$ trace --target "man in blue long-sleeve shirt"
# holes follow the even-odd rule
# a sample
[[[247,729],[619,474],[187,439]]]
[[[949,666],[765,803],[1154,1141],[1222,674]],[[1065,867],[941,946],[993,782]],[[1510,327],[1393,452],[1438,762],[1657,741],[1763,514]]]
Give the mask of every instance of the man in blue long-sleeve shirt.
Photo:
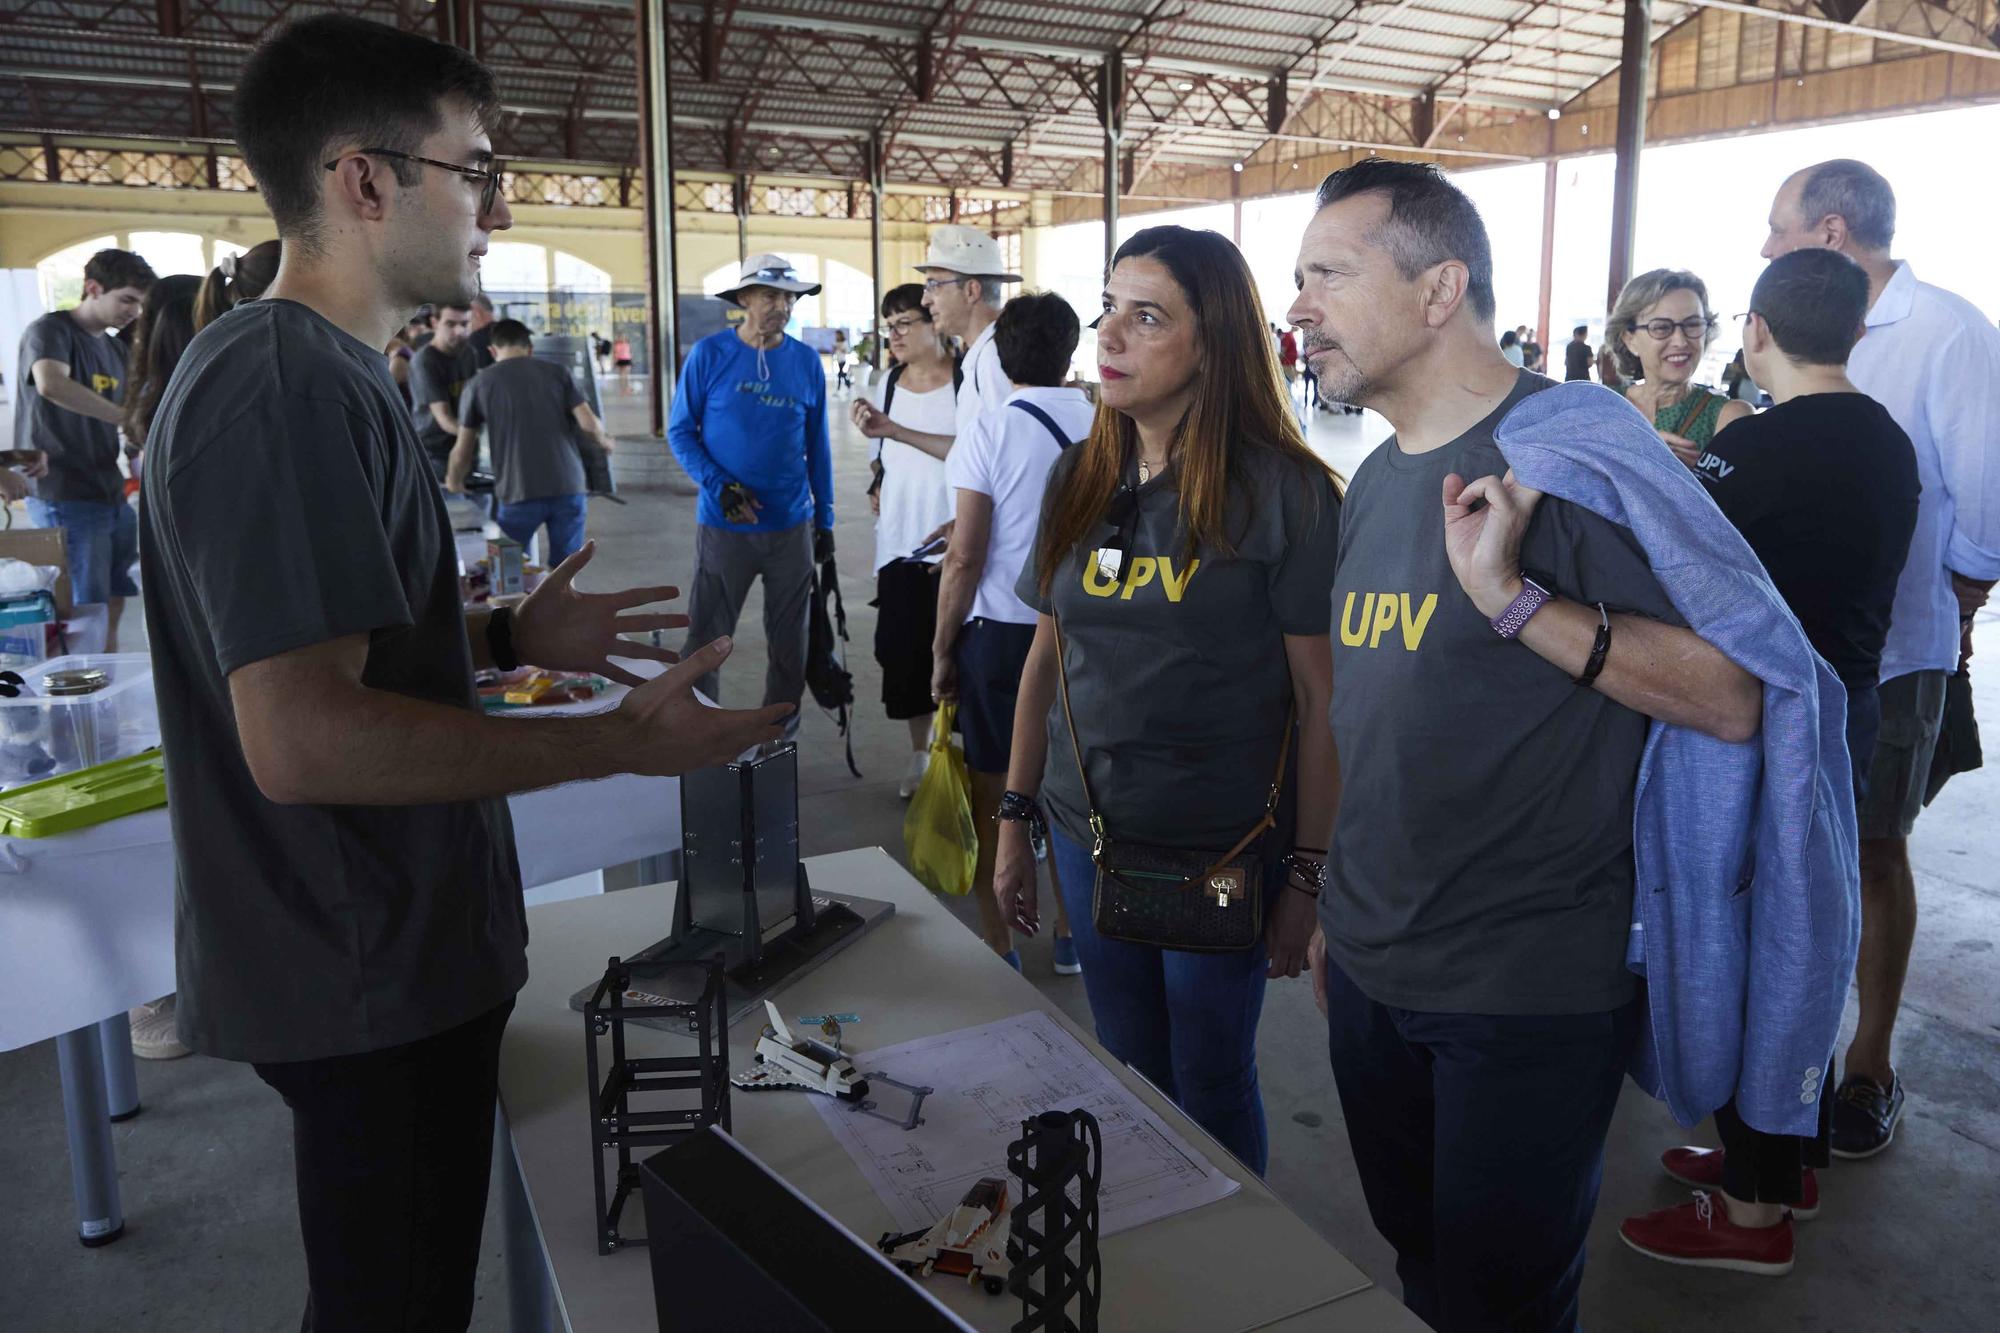
[[[768,659],[764,703],[798,703],[803,694],[813,565],[833,555],[832,477],[824,372],[818,354],[783,332],[798,296],[818,293],[819,285],[801,279],[782,256],[763,254],[746,259],[738,286],[719,295],[746,311],[743,323],[702,340],[690,352],[676,389],[668,434],[673,453],[700,489],[695,577],[689,600],[688,650],[733,632],[753,579],[764,578]],[[696,683],[710,698],[718,698],[718,677],[713,673]],[[795,712],[786,735],[797,731]]]

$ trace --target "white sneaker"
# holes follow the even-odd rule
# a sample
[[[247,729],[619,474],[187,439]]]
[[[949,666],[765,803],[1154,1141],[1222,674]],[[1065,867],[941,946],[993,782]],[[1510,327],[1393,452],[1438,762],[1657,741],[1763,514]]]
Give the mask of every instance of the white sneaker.
[[[912,798],[927,769],[928,763],[928,751],[913,753],[909,765],[898,789],[900,799],[907,800]]]
[[[177,1039],[174,995],[169,995],[156,1001],[138,1006],[129,1011],[133,1054],[138,1058],[156,1060],[170,1060],[190,1055],[191,1051]]]

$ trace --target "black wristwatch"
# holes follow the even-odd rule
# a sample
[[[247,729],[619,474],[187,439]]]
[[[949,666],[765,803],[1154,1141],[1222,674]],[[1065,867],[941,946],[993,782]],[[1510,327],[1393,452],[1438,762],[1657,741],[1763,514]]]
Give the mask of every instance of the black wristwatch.
[[[995,818],[997,822],[1020,821],[1033,826],[1041,822],[1043,815],[1038,803],[1032,798],[1014,791],[1007,791],[1003,795]]]
[[[519,668],[521,663],[515,648],[512,633],[512,609],[505,607],[492,609],[487,622],[486,633],[489,656],[494,667],[504,672],[510,672]]]

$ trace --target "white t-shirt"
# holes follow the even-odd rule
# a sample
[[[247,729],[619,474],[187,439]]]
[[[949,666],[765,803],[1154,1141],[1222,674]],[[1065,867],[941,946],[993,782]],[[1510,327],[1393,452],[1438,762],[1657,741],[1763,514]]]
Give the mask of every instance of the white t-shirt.
[[[1002,367],[993,334],[995,325],[989,324],[968,346],[962,362],[962,383],[957,402],[954,435],[962,438],[979,416],[1004,404],[1014,389]]]
[[[953,507],[945,476],[944,462],[900,441],[882,439],[879,456],[884,468],[876,530],[877,542],[874,570],[911,554],[923,539],[953,516]],[[953,384],[948,377],[939,388],[920,393],[899,382],[888,413],[892,421],[923,433],[950,435],[957,429]],[[887,387],[885,382],[870,389],[867,396],[879,406]]]
[[[1037,613],[1014,593],[1015,585],[1033,553],[1049,472],[1062,451],[1046,427],[1024,410],[1005,404],[981,415],[956,442],[945,463],[949,487],[986,494],[993,502],[992,524],[986,560],[969,617],[1020,624],[1036,624]],[[1082,389],[1065,387],[1025,387],[1008,395],[1007,404],[1017,399],[1031,403],[1047,414],[1074,446],[1087,437],[1096,410]]]

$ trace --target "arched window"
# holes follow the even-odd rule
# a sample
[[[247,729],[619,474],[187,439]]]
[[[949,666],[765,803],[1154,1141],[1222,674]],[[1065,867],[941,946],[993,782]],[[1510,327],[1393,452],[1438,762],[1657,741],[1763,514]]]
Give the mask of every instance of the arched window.
[[[612,278],[609,272],[576,256],[556,249],[553,253],[554,281],[556,288],[576,293],[609,293],[613,287]]]
[[[548,290],[548,252],[545,247],[532,243],[500,241],[490,241],[488,252],[481,264],[482,287],[490,293],[542,294]]]
[[[117,237],[106,235],[77,243],[45,258],[37,266],[38,290],[45,312],[75,306],[82,298],[83,271],[88,259],[97,251],[116,246]]]
[[[179,274],[205,275],[225,255],[243,253],[246,247],[234,241],[183,231],[139,231],[101,236],[76,243],[44,258],[37,266],[39,295],[47,311],[74,306],[82,297],[83,269],[91,255],[105,248],[124,248],[144,258],[160,276]]]

